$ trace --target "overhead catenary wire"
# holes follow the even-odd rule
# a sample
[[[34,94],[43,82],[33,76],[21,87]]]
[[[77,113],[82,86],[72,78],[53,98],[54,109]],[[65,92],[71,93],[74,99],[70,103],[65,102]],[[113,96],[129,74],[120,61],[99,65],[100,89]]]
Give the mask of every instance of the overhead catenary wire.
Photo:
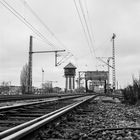
[[[68,50],[68,49],[63,43],[55,34],[50,28],[49,26],[48,28],[48,26],[39,16],[33,9],[29,4],[29,3],[26,2],[28,1],[22,0],[21,1],[26,7],[36,18],[44,27],[54,38],[58,41],[60,45],[64,47],[64,48]]]
[[[85,8],[87,16],[87,20],[89,21],[88,24],[89,22],[89,26],[91,33],[91,37],[92,37],[94,44],[95,42],[94,37],[93,30],[90,17],[87,4],[87,1],[86,0],[84,1],[85,3]],[[96,50],[94,47],[94,46],[92,46],[93,48],[94,54]],[[95,59],[96,65],[96,70],[97,68],[97,59]],[[96,53],[95,56],[96,58]]]
[[[85,22],[86,27],[89,38],[90,41],[93,49],[93,53],[94,53],[96,59],[95,49],[94,51],[93,43],[90,31],[87,21],[84,11],[83,6],[81,2],[81,0],[79,0],[79,4],[82,12],[83,18]]]
[[[67,51],[66,54],[61,55],[63,54],[57,54],[57,57],[63,56],[59,62],[57,62],[58,65],[57,66],[61,65],[63,63],[69,59],[70,57],[74,56],[71,52]],[[40,41],[40,39],[33,36],[33,38],[38,39],[36,40]]]
[[[70,58],[70,57],[74,56],[73,55],[69,53],[65,55],[58,63],[58,65],[60,65]]]
[[[81,2],[80,1],[80,0],[76,2],[76,0],[73,0],[74,2],[75,7],[78,14],[79,19],[82,26],[83,31],[87,42],[88,44],[88,46],[90,50],[91,55],[94,57],[95,57],[95,61],[96,60],[96,56],[94,48],[92,47],[93,45],[92,38],[89,30],[90,30],[87,23],[86,15],[85,15],[83,7]],[[96,63],[95,66],[96,68]],[[77,3],[78,2],[80,3]]]
[[[89,27],[91,32],[90,31],[92,39],[94,39],[93,29],[92,29],[91,21],[90,21],[89,12],[88,12],[88,8],[87,8],[87,1],[86,0],[84,2],[85,2],[85,10],[86,10],[87,18],[89,22]],[[93,47],[94,51],[97,49],[94,49],[94,47]],[[97,65],[97,61],[96,61],[96,65]],[[80,1],[80,0],[79,0]],[[99,49],[99,48],[98,49]],[[97,59],[96,59],[97,60]]]
[[[38,15],[33,9],[27,2],[28,1],[22,0],[20,1],[25,5],[23,6],[27,6],[26,7],[35,17],[45,28],[55,39],[55,41],[56,39],[58,43],[64,48],[68,51],[68,55],[71,54],[70,57],[73,56],[73,55],[68,48],[64,45],[62,41],[58,38],[57,37],[53,32],[46,24]],[[62,61],[63,59],[63,63],[65,61],[67,60],[65,56],[62,58],[62,60],[61,60],[60,60],[59,64],[62,63]]]
[[[89,14],[88,8],[87,5],[87,1],[83,1],[85,2],[85,7],[87,15],[87,18],[89,22],[89,27],[91,32],[91,36],[94,42],[94,37],[93,30],[90,17]],[[94,51],[95,51],[94,45],[93,47]]]
[[[80,14],[80,12],[77,5],[76,0],[72,0],[74,1],[75,8],[76,6],[76,11],[77,11],[80,22],[81,23],[84,34],[89,47],[90,47],[90,42],[89,42],[87,34],[83,23],[82,18]]]
[[[57,46],[52,43],[39,31],[29,22],[18,12],[8,3],[4,0],[3,0],[1,1],[0,2],[6,9],[7,9],[15,16],[24,24],[38,36],[49,45],[53,47],[55,47]]]

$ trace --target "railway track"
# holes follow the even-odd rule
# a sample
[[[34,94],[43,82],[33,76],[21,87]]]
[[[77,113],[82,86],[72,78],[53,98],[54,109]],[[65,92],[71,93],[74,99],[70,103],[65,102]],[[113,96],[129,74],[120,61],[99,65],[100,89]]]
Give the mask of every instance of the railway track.
[[[92,98],[94,98],[98,96],[99,95],[91,95],[93,96],[87,96],[85,100],[85,96],[80,99],[72,99],[75,97],[71,97],[71,99],[68,97],[63,98],[58,101],[57,99],[51,100],[48,102],[42,101],[38,104],[39,103],[29,103],[22,107],[17,106],[10,108],[1,108],[0,113],[0,119],[1,117],[0,126],[0,139],[5,140],[14,140],[19,139],[23,140],[28,139],[37,140],[39,139],[34,137],[40,137],[37,135],[41,135],[40,132],[42,133],[45,130],[41,131],[43,130],[40,131],[40,127],[48,126],[45,131],[47,130],[48,135],[47,139],[51,137],[52,135],[52,138],[57,138],[57,137],[53,137],[54,134],[52,134],[48,131],[50,130],[49,126],[50,126],[54,127],[50,129],[56,128],[55,124],[58,124],[53,120],[57,120],[60,116],[62,119],[65,113],[69,114],[68,115],[68,119],[70,116],[71,119],[71,113],[66,113],[70,111],[75,114],[77,119],[69,122],[69,119],[68,120],[64,119],[63,122],[67,122],[74,127],[70,128],[66,128],[66,133],[68,130],[68,134],[71,131],[77,131],[76,126],[73,125],[79,122],[77,121],[82,121],[87,119],[86,117],[86,113],[90,114],[93,110],[86,109],[86,111],[79,107],[75,112],[71,111],[78,106],[81,105]],[[86,108],[85,107],[90,105],[90,103],[87,104],[82,107]],[[50,121],[53,125],[47,125],[48,123],[50,124]],[[102,132],[104,130],[100,130],[98,133]],[[58,136],[58,138],[63,138],[65,137],[60,137]],[[55,132],[55,129],[52,131]],[[32,134],[35,133],[35,135]]]
[[[49,94],[45,94],[35,95],[36,94],[28,95],[0,95],[0,102],[13,101],[27,100],[38,99],[47,99],[52,98],[67,97],[74,96],[74,94],[62,94],[53,93]],[[83,95],[83,93],[81,94],[76,94],[77,96],[82,95]]]
[[[84,94],[69,94],[67,95],[62,95],[64,96],[59,95],[55,95],[54,97],[54,95],[50,96],[46,95],[42,96],[41,94],[41,96],[37,95],[37,96],[32,95],[31,98],[24,98],[24,96],[21,96],[19,100],[19,96],[15,97],[17,96],[12,97],[11,95],[10,98],[6,96],[0,99],[0,108],[2,108],[4,106],[13,106],[17,105],[18,107],[18,105],[28,103],[26,104],[30,103],[29,104],[33,102],[44,101],[48,100],[48,101],[50,100],[64,98],[72,98],[78,96],[76,97],[85,96]]]
[[[0,139],[6,139],[8,140],[13,139],[13,140],[21,138],[22,134],[20,134],[20,137],[16,137],[12,138],[13,134],[15,136],[21,130],[22,132],[25,128],[26,130],[33,125],[35,125],[41,122],[44,122],[47,118],[47,122],[48,121],[52,120],[63,114],[69,110],[85,101],[85,97],[83,97],[75,99],[72,96],[69,100],[68,96],[67,98],[63,98],[58,100],[55,100],[48,102],[43,101],[43,102],[19,106],[14,107],[10,108],[1,108],[0,113]],[[34,129],[33,130],[36,128],[38,128],[38,124]],[[87,98],[86,100],[90,97],[86,97]],[[30,130],[26,131],[29,132],[29,131]],[[40,124],[39,125],[40,127]],[[9,136],[10,135],[12,136]]]
[[[28,137],[25,137],[25,139],[34,140],[66,140],[64,139],[71,140],[140,140],[140,124],[139,126],[135,125],[134,117],[132,115],[133,109],[130,109],[130,107],[125,107],[125,105],[121,105],[110,102],[108,104],[107,102],[103,103],[99,103],[95,100],[91,100],[88,103],[80,106],[74,110],[71,110],[71,112],[66,114],[66,115],[61,117],[61,119],[55,122],[55,121],[41,129],[37,131],[33,134]],[[134,116],[138,115],[137,117],[139,120],[139,113]],[[119,123],[123,121],[124,122],[123,126],[121,123]],[[127,122],[130,124],[125,124],[125,122]],[[107,106],[108,107],[103,107],[107,105]],[[137,113],[138,109],[137,111],[134,113]],[[124,110],[124,112],[121,111]]]

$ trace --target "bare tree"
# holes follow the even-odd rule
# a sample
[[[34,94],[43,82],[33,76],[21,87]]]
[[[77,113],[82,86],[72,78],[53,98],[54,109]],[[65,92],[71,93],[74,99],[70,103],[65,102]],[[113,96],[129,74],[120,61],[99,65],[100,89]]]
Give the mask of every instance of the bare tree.
[[[48,81],[46,82],[43,84],[42,85],[44,94],[45,93],[49,93],[53,92],[52,83],[53,82]]]
[[[23,94],[27,93],[28,87],[28,64],[25,64],[22,69],[20,77],[21,90]]]
[[[3,81],[0,86],[0,94],[8,94],[10,89],[10,85],[9,82],[7,82]]]

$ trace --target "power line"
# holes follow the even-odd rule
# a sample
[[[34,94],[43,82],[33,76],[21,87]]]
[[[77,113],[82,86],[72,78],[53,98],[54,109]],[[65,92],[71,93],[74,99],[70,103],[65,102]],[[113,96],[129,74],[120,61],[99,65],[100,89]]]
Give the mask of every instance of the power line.
[[[95,61],[96,61],[96,57],[95,50],[91,50],[93,49],[90,47],[90,44],[88,36],[86,32],[86,30],[84,26],[84,24],[82,20],[82,17],[79,10],[77,5],[76,0],[74,0],[74,4],[76,8],[76,10],[78,14],[79,20],[80,18],[80,22],[82,26],[82,27],[86,40],[88,44],[89,49],[90,49],[91,54],[91,56],[93,51],[94,53]],[[98,67],[96,65],[98,64],[95,64],[95,67]],[[97,63],[98,62],[96,62],[96,63]]]
[[[85,7],[87,15],[87,18],[89,22],[89,26],[91,33],[92,39],[94,39],[93,29],[92,26],[89,14],[87,6],[87,2],[85,0]],[[95,49],[94,50],[95,52]]]
[[[59,43],[66,49],[68,50],[66,46],[62,43],[60,39],[58,38],[57,37],[53,32],[44,22],[33,9],[25,0],[21,0],[21,1],[28,9],[38,20],[45,28]]]
[[[83,23],[82,18],[79,11],[78,7],[76,3],[76,0],[74,0],[74,5],[75,3],[76,10],[78,14],[79,20],[80,18],[80,23],[81,23],[84,34],[87,41],[89,48],[90,46],[90,45],[87,35],[85,28]]]
[[[93,42],[92,39],[88,25],[84,11],[81,1],[79,0],[79,3],[82,13],[85,23],[87,30],[88,35],[92,46],[93,46]],[[95,51],[93,47],[93,51],[96,58],[96,56]]]
[[[95,57],[95,62],[96,60],[96,54],[94,48],[92,39],[93,35],[93,34],[90,33],[90,29],[93,30],[90,28],[89,27],[89,26],[87,22],[86,16],[84,12],[85,12],[83,7],[81,1],[79,0],[79,2],[80,3],[76,3],[76,0],[74,0],[74,3],[79,17],[81,25],[82,25],[82,28],[84,32],[84,34],[86,38],[88,45],[88,46],[90,50],[91,55],[94,57]],[[88,15],[88,11],[86,7],[86,9]],[[96,68],[96,63],[95,66]],[[79,4],[79,7],[78,5]]]
[[[83,1],[85,2],[85,7],[87,15],[87,18],[89,22],[89,27],[91,32],[91,36],[94,42],[94,37],[93,30],[90,18],[87,5],[87,1]],[[97,60],[95,58],[96,66],[96,70],[97,68]],[[93,45],[93,50],[95,54],[95,50],[96,50]],[[96,53],[95,56],[96,58]]]
[[[2,1],[4,2],[0,1],[0,3],[7,9],[15,16],[23,23],[29,28],[38,36],[48,44],[53,47],[55,47],[55,45],[50,42],[43,34],[39,31],[30,23],[18,12],[9,4],[4,0]]]
[[[24,0],[21,0],[21,2],[27,7],[25,8],[29,8],[28,9],[35,17],[35,18],[39,19],[38,20],[45,28],[59,43],[66,49],[68,50],[66,46],[60,41],[52,31],[44,22],[37,14],[33,9],[34,8],[30,8],[32,7]],[[67,52],[69,53],[65,55],[67,56],[63,56],[65,57],[61,59],[58,63],[58,65],[59,65],[65,61],[72,56],[74,55],[70,52]]]
[[[66,54],[58,63],[58,65],[60,65],[70,58],[70,57],[74,56],[70,53]]]

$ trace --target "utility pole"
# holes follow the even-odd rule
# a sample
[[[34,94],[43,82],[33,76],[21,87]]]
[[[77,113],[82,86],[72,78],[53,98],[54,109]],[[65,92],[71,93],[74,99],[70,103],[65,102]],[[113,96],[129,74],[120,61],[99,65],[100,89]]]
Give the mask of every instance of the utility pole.
[[[33,39],[32,38],[34,37],[30,36],[29,50],[29,55],[28,68],[28,93],[31,94],[32,92],[32,48],[33,42],[32,41]]]
[[[28,93],[31,94],[32,92],[32,54],[35,53],[55,53],[55,66],[57,66],[57,55],[58,57],[57,53],[59,52],[63,52],[66,50],[61,50],[47,51],[37,51],[33,52],[33,38],[34,37],[30,36],[29,50],[29,54],[28,69],[28,75],[29,73],[28,78]]]
[[[113,62],[112,60],[113,64],[112,62],[113,69],[112,72],[112,76],[113,86],[112,84],[113,88],[113,92],[115,92],[116,84],[116,80],[115,67],[115,41],[114,41],[116,36],[113,32],[112,41],[112,48],[113,46],[112,50],[112,54]]]

